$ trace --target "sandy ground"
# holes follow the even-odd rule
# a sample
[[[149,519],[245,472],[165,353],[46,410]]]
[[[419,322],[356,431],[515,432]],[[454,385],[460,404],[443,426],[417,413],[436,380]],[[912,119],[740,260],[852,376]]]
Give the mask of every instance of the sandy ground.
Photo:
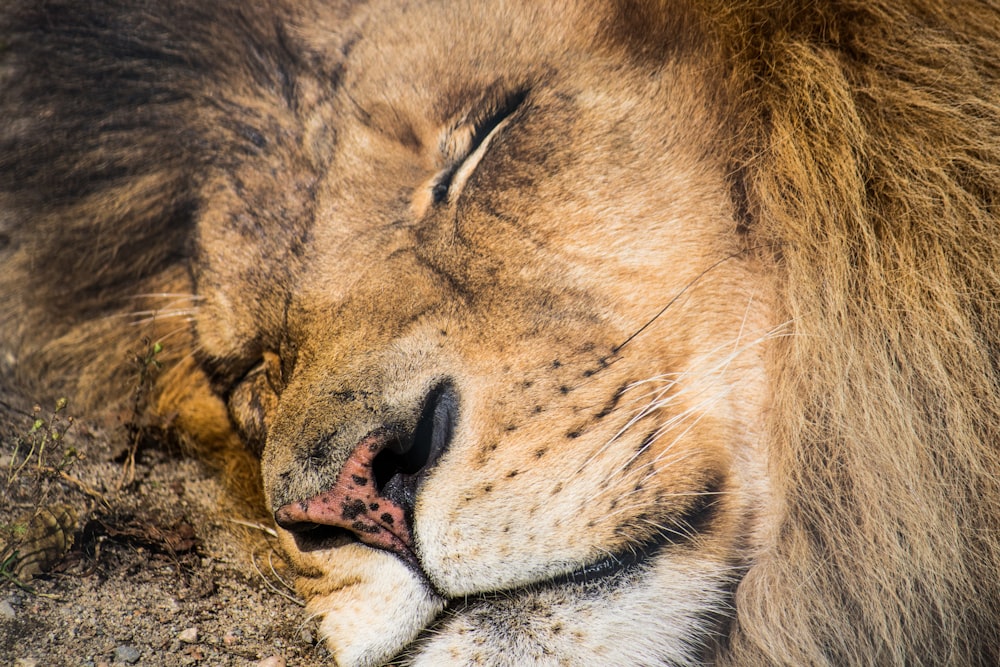
[[[264,527],[243,527],[219,510],[220,486],[197,462],[148,441],[136,449],[134,472],[130,472],[130,438],[127,428],[97,428],[67,419],[72,407],[36,411],[0,406],[0,665],[23,667],[127,665],[312,666],[333,664],[329,654],[318,642],[315,624],[307,619]],[[246,533],[255,537],[256,547],[246,548]]]

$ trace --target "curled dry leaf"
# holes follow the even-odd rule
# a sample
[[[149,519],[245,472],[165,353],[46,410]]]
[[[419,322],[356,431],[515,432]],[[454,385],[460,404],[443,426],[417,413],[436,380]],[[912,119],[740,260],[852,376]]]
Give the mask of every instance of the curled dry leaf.
[[[9,535],[3,536],[0,545],[0,560],[7,574],[25,582],[40,574],[50,571],[62,560],[72,547],[79,520],[76,510],[70,505],[58,503],[37,508],[34,512],[28,513],[14,522],[13,526],[26,526],[20,530],[12,530]]]

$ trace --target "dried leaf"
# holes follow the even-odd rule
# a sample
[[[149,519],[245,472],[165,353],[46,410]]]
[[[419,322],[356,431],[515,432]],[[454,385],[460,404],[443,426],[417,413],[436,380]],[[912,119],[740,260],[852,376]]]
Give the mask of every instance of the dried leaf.
[[[26,530],[13,532],[6,544],[0,544],[0,563],[3,563],[6,573],[22,581],[27,581],[38,575],[49,571],[59,564],[72,547],[79,520],[76,510],[70,505],[58,503],[38,508],[15,521],[13,525],[26,525]]]

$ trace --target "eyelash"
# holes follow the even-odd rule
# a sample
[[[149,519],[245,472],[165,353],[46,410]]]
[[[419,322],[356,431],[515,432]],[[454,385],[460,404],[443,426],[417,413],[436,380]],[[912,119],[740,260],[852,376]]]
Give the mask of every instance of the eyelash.
[[[454,178],[462,166],[482,145],[494,130],[515,113],[521,106],[527,96],[527,90],[521,90],[500,99],[497,103],[484,107],[485,112],[473,117],[464,127],[471,125],[473,129],[467,147],[459,154],[454,157],[446,169],[432,187],[432,197],[434,204],[440,204],[446,201],[450,193]]]

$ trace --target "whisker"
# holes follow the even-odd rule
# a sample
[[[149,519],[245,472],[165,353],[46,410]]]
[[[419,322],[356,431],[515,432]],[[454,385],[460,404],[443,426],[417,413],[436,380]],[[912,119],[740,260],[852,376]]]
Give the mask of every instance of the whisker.
[[[167,319],[173,317],[192,317],[197,314],[197,309],[192,308],[164,309],[152,310],[130,311],[106,315],[101,319],[110,320],[136,318],[131,324],[139,324],[153,321],[159,319]]]
[[[628,471],[630,475],[643,470],[647,471],[640,484],[657,474],[656,465],[662,463],[679,442],[690,433],[705,415],[709,413],[713,405],[725,399],[734,385],[725,381],[734,360],[741,355],[765,341],[786,334],[788,322],[774,327],[762,335],[750,341],[744,339],[746,327],[742,325],[737,340],[709,351],[710,355],[728,346],[732,349],[711,367],[704,369],[700,368],[672,374],[665,384],[646,393],[646,397],[653,397],[649,403],[638,409],[616,433],[598,449],[594,451],[576,471],[577,475],[640,421],[652,413],[663,410],[683,398],[698,398],[700,394],[706,394],[682,411],[669,417],[629,458],[610,473],[611,479]],[[690,421],[656,457],[634,470],[629,470],[634,461],[647,451],[651,445],[686,422]],[[629,389],[653,382],[663,382],[665,375],[633,383]],[[593,501],[612,488],[607,486],[587,500]],[[683,380],[696,377],[702,381],[687,383]],[[677,459],[672,459],[671,465],[676,465]]]
[[[756,247],[743,249],[717,260],[706,268],[680,289],[657,313],[638,329],[621,343],[612,349],[612,354],[617,354],[629,343],[651,326],[657,320],[696,284],[709,273],[726,262],[746,254],[752,250],[769,246],[754,246]]]
[[[293,593],[297,593],[293,585],[287,582],[277,571],[274,565],[274,551],[272,550],[268,552],[268,564],[271,574],[289,591]]]
[[[191,308],[163,308],[156,309],[133,311],[112,315],[108,317],[137,317],[141,316],[158,317],[165,317],[174,316],[178,314],[191,315],[197,313],[197,309]]]
[[[645,396],[652,395],[656,397],[643,407],[637,409],[625,424],[608,440],[599,448],[592,453],[576,470],[575,474],[579,474],[592,463],[596,458],[602,454],[634,425],[653,412],[656,408],[658,399],[671,388],[677,381],[668,379],[668,386],[648,392]],[[626,391],[653,380],[637,381],[627,387]]]
[[[665,396],[688,372],[678,374],[678,380],[673,380],[666,386],[655,392],[656,398],[640,409],[622,426],[616,434],[597,450],[577,469],[576,474],[580,473],[598,456],[602,454],[616,441],[637,423],[649,415],[666,407],[695,390],[689,387],[684,387],[669,396]],[[674,415],[657,429],[658,433],[673,427],[679,421],[686,418],[693,412],[703,408],[720,397],[714,397],[699,402]],[[644,451],[645,447],[638,451],[626,462],[619,467],[613,474],[628,466],[632,461]],[[646,444],[647,448],[659,436],[657,435]],[[703,392],[704,388],[697,388],[698,393]]]
[[[176,335],[182,333],[191,331],[190,326],[182,326],[174,329],[158,337],[158,342],[163,343],[169,340]],[[187,320],[186,324],[190,324],[194,320]]]
[[[234,524],[261,531],[277,539],[278,535],[274,529],[259,522],[256,522],[233,518],[229,518],[228,521]]]
[[[163,316],[155,315],[127,323],[131,326],[139,326],[151,324],[155,322],[160,322],[171,319],[178,319],[187,323],[191,323],[195,321],[194,314],[176,313]]]
[[[257,557],[255,553],[251,553],[251,563],[254,569],[260,577],[263,582],[268,589],[275,593],[299,606],[305,606],[305,602],[297,597],[290,595],[273,584],[263,572],[257,563]]]
[[[640,514],[648,510],[648,503],[644,502],[635,502],[620,504],[613,510],[605,513],[602,515],[606,517],[611,517],[623,514],[629,514],[633,513]],[[667,494],[662,497],[666,500],[677,498],[684,499],[694,497],[717,496],[732,495],[732,492],[718,491],[693,491],[689,492],[676,492]]]

